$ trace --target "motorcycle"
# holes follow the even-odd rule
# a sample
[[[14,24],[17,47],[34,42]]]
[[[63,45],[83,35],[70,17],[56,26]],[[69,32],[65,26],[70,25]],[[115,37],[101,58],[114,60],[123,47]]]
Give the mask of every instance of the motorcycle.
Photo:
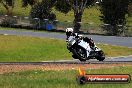
[[[82,35],[78,35],[80,34],[70,32],[71,34],[72,35],[67,35],[67,40],[66,38],[67,45],[67,49],[71,52],[72,52],[73,55],[71,56],[75,59],[79,59],[81,61],[85,61],[91,59],[96,59],[100,61],[103,61],[105,59],[105,55],[103,51],[95,45],[95,44],[92,39],[90,39],[86,37],[82,37]]]

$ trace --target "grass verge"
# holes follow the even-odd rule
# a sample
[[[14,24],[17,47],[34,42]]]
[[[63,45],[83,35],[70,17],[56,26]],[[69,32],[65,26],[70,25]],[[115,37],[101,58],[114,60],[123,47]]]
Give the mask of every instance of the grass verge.
[[[55,60],[60,60],[64,59],[65,60],[71,58],[71,54],[69,52],[66,47],[66,42],[63,40],[52,39],[44,38],[31,37],[23,36],[4,35],[0,35],[0,62],[14,62],[21,61],[19,62],[26,61],[36,61],[34,62],[38,61]],[[123,47],[107,45],[98,44],[99,47],[105,52],[106,56],[110,56],[114,57],[115,56],[132,55],[132,48]]]
[[[131,88],[132,86],[132,81],[128,84],[89,84],[81,85],[77,84],[76,79],[77,74],[78,76],[78,72],[76,70],[60,71],[45,71],[39,70],[41,71],[37,71],[33,70],[35,71],[28,71],[12,73],[8,73],[0,75],[0,87],[3,88],[34,88]],[[131,70],[132,72],[132,68],[130,67],[115,67],[117,68],[112,68],[108,70],[109,69],[89,69],[87,70],[87,74],[128,74],[132,75]]]

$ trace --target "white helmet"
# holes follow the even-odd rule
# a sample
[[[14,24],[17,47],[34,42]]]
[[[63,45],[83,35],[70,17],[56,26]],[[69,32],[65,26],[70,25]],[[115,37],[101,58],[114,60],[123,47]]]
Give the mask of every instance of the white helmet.
[[[66,30],[66,34],[67,36],[71,36],[71,35],[73,32],[73,28],[67,28]]]
[[[68,28],[67,27],[66,32],[73,32],[73,28]]]
[[[78,34],[80,35],[77,36],[81,39],[83,39],[83,35]]]

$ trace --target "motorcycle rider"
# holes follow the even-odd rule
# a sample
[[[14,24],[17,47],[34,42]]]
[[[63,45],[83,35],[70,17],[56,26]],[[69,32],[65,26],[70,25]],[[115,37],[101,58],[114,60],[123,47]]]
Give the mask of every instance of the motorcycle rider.
[[[89,43],[91,49],[95,50],[96,48],[95,44],[92,38],[84,37],[83,40],[88,43]]]
[[[93,38],[83,37],[84,36],[77,34],[79,33],[74,33],[73,30],[73,28],[67,28],[66,31],[67,39],[66,37],[67,42],[69,37],[70,37],[74,38],[73,37],[79,40],[83,39],[85,42],[89,43],[91,49],[95,50],[95,45],[93,40],[91,39]]]
[[[78,37],[78,33],[73,33],[73,28],[67,28],[66,31],[67,39],[66,39],[67,41],[69,37],[72,36],[77,38]]]

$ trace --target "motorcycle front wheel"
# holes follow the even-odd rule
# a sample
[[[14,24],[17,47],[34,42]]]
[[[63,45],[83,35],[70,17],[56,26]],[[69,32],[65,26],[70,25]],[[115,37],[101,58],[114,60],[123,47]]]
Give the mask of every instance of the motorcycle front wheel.
[[[96,56],[97,60],[102,61],[105,59],[105,55],[103,51],[99,51],[98,54],[97,58]]]

